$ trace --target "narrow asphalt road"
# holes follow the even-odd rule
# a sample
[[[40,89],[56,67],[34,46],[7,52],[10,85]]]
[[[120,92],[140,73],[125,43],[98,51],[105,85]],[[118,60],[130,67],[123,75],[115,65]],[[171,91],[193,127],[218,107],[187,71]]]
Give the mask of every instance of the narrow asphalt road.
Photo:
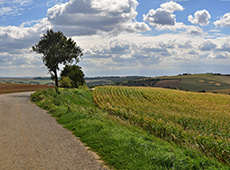
[[[25,92],[21,93],[17,93],[0,95],[0,169],[3,170],[55,170],[100,170],[105,169],[85,147],[76,138],[71,132],[65,129],[55,121],[55,119],[34,104],[30,102],[30,96],[31,92]]]

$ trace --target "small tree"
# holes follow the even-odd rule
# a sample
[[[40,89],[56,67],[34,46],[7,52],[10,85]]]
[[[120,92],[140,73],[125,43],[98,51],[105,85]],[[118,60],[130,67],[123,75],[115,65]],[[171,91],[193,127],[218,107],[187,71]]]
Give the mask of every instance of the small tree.
[[[62,77],[60,81],[58,82],[60,82],[62,87],[67,88],[71,88],[72,86],[72,82],[70,78],[68,77]]]
[[[69,77],[72,81],[72,87],[78,88],[78,85],[82,85],[85,84],[84,76],[85,76],[82,70],[80,69],[82,68],[76,65],[66,65],[64,69],[63,69],[61,73],[61,77]]]
[[[52,79],[55,80],[55,86],[56,92],[58,92],[59,94],[58,87],[58,78],[57,71],[61,69],[59,69],[59,64],[64,64],[64,65],[73,63],[75,61],[77,64],[83,55],[83,49],[76,45],[76,42],[75,42],[70,38],[67,39],[62,32],[58,31],[59,32],[55,32],[51,29],[52,30],[47,30],[47,33],[43,35],[38,43],[33,46],[32,47],[32,51],[37,52],[35,53],[43,54],[42,58],[43,62],[46,66],[47,67]]]

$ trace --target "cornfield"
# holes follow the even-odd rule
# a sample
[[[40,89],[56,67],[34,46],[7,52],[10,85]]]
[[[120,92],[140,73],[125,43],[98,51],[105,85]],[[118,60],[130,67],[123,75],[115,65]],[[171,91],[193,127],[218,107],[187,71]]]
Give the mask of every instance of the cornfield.
[[[156,136],[161,138],[167,141],[174,142],[181,145],[199,150],[209,157],[215,158],[221,162],[228,164],[230,164],[230,97],[229,95],[225,95],[206,93],[198,93],[158,88],[138,87],[125,87],[105,86],[103,87],[97,87],[94,91],[94,100],[100,108],[104,109],[109,112],[109,114],[116,116],[148,131]]]

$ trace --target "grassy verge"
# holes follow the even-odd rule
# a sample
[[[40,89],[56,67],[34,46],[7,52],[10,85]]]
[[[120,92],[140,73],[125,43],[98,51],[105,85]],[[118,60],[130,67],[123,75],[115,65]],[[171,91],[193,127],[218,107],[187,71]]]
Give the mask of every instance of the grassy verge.
[[[111,116],[106,112],[101,110],[94,104],[92,92],[85,89],[72,90],[62,89],[60,95],[57,95],[53,89],[46,89],[32,94],[31,99],[37,103],[41,107],[48,110],[50,114],[57,118],[56,120],[66,128],[72,131],[76,136],[80,137],[80,140],[88,145],[90,149],[98,153],[98,154],[105,163],[112,168],[119,169],[133,169],[137,170],[139,169],[143,170],[154,169],[202,169],[229,169],[228,165],[224,165],[213,159],[210,159],[204,156],[200,153],[194,150],[176,145],[173,142],[169,143],[155,137],[149,133],[143,130],[131,125],[127,122],[121,120],[115,116]]]

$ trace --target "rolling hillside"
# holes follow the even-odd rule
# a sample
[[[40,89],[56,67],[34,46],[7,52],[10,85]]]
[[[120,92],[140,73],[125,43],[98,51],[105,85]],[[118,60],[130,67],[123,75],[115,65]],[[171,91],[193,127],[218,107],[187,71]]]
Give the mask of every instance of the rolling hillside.
[[[201,92],[207,92],[220,93],[229,94],[230,92],[230,77],[229,75],[209,74],[196,74],[194,75],[184,75],[172,76],[168,76],[153,78],[147,78],[135,80],[132,80],[120,82],[115,83],[115,85],[122,86],[141,86],[160,87],[164,88],[177,89],[186,91]]]
[[[165,76],[152,78],[148,77],[140,76],[113,77],[115,76],[107,77],[101,77],[85,78],[86,84],[89,87],[102,86],[106,85],[125,86],[134,86],[155,87],[159,87],[173,89],[177,89],[185,91],[202,92],[209,92],[226,94],[230,94],[230,75],[213,74],[196,74],[192,75],[190,74],[186,74],[175,76]],[[10,83],[31,84],[43,85],[46,84],[53,84],[53,81],[48,77],[37,77],[33,78],[0,78],[0,83],[4,83],[8,82]]]

